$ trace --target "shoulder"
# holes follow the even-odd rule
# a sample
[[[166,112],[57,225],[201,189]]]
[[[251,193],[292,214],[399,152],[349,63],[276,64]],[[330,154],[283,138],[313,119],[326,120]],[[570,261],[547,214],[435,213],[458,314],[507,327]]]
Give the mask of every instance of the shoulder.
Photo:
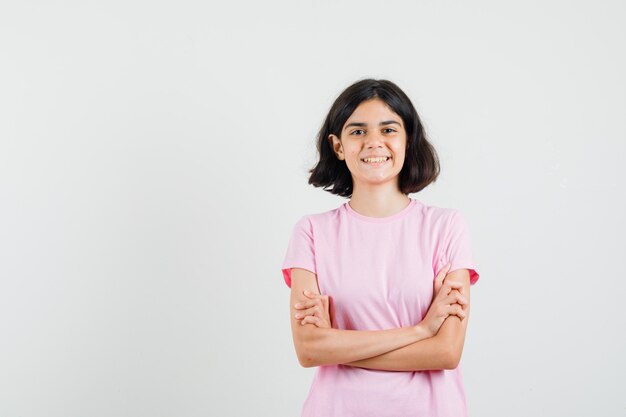
[[[417,200],[419,214],[424,220],[435,228],[446,229],[457,216],[463,217],[459,209],[424,203]]]
[[[329,210],[324,211],[308,213],[303,215],[296,221],[296,225],[300,227],[306,227],[312,229],[325,227],[334,225],[340,218],[340,212],[343,208],[343,205]]]

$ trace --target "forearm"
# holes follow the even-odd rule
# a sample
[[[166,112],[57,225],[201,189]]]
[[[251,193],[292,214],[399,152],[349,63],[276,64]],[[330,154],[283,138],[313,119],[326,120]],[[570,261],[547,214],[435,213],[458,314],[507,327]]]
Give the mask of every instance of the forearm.
[[[461,326],[466,325],[456,316],[449,316],[444,322],[436,335],[386,353],[373,357],[347,363],[345,365],[370,369],[393,371],[413,371],[434,370],[453,369],[457,367],[458,361],[463,344],[463,340],[458,338]]]
[[[413,326],[383,330],[364,331],[352,330],[345,330],[330,328],[319,328],[312,324],[305,324],[306,327],[310,327],[302,341],[295,341],[300,362],[304,367],[340,364],[357,361],[386,353],[406,346],[423,339],[427,336],[421,326]]]

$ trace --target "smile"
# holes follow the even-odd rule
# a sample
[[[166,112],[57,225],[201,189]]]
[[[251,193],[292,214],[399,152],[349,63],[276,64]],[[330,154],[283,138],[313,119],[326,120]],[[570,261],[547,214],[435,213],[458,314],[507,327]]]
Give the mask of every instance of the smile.
[[[361,159],[361,162],[371,166],[380,166],[384,164],[390,160],[392,158],[388,157],[380,157],[376,158],[371,158]]]

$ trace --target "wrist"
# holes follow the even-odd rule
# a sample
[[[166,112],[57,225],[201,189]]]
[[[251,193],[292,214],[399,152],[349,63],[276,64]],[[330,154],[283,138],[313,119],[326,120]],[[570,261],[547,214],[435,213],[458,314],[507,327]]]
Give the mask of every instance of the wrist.
[[[422,323],[420,323],[414,326],[414,327],[416,335],[417,335],[418,341],[421,340],[429,338],[433,336],[426,326],[422,325]]]

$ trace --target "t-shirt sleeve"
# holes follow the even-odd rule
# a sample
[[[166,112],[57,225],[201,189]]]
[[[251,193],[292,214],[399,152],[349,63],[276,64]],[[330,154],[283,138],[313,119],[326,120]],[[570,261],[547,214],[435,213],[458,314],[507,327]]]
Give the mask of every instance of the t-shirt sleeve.
[[[317,273],[315,265],[315,256],[312,223],[306,215],[298,220],[293,228],[282,266],[282,272],[285,283],[291,288],[291,269],[296,267],[309,270],[314,273]]]
[[[442,261],[442,266],[451,262],[450,272],[459,269],[468,269],[470,276],[470,285],[474,285],[480,276],[476,269],[472,254],[469,227],[464,215],[459,210],[454,210],[448,222],[445,241],[443,246]]]

